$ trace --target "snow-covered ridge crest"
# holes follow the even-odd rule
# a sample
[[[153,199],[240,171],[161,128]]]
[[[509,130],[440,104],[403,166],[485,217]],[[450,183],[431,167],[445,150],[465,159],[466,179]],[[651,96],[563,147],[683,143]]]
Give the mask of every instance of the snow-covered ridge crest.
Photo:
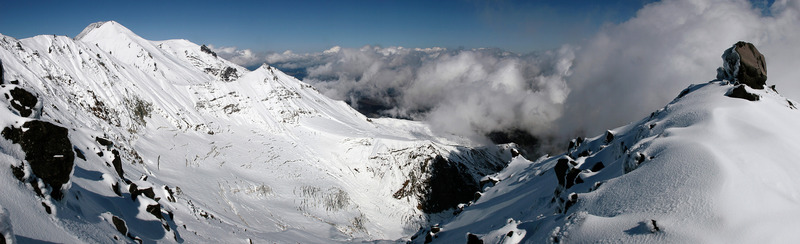
[[[96,22],[89,25],[77,35],[74,38],[74,39],[79,40],[81,39],[90,32],[98,28],[108,22],[110,21],[98,21],[100,22]]]
[[[150,41],[142,38],[114,21],[94,24],[77,38],[43,35],[19,40],[0,36],[0,58],[3,68],[0,108],[0,185],[0,206],[8,210],[14,235],[20,240],[60,242],[204,242],[225,243],[246,241],[322,243],[403,238],[438,217],[451,215],[458,203],[471,200],[481,177],[503,168],[515,152],[513,145],[481,146],[465,138],[437,133],[421,122],[390,119],[369,119],[343,103],[321,95],[315,88],[267,65],[252,72],[202,50],[201,46],[185,40]],[[75,164],[53,175],[70,176],[62,181],[49,180],[49,173],[36,166],[41,162],[68,161]],[[27,144],[29,137],[43,140],[58,139],[58,152],[36,151],[37,144]]]
[[[792,176],[800,173],[800,166],[795,159],[800,157],[800,144],[797,140],[800,114],[795,101],[781,96],[774,88],[758,89],[729,80],[717,79],[707,83],[692,85],[680,92],[672,102],[641,120],[594,137],[572,139],[565,154],[541,157],[533,162],[517,156],[503,172],[485,177],[491,187],[484,188],[479,199],[465,208],[459,216],[419,232],[414,242],[421,243],[428,239],[443,243],[458,243],[470,240],[494,243],[782,243],[795,241],[798,224],[794,219],[800,217],[800,179]],[[736,89],[747,96],[732,95]],[[722,60],[727,63],[729,55],[727,51]]]

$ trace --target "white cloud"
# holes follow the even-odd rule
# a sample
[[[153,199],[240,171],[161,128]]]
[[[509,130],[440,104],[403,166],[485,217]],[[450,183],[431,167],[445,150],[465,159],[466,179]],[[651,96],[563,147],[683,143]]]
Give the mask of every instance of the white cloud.
[[[637,12],[636,16],[622,23],[606,25],[594,36],[577,47],[567,46],[548,52],[522,55],[494,49],[453,50],[442,48],[414,48],[365,46],[357,49],[336,46],[322,52],[301,54],[291,52],[260,54],[227,46],[213,50],[239,64],[267,62],[282,69],[290,69],[329,96],[341,100],[348,100],[362,111],[379,110],[385,115],[426,120],[439,129],[464,135],[475,135],[497,130],[522,129],[541,137],[555,136],[560,142],[567,137],[594,135],[639,119],[667,103],[689,84],[706,82],[715,78],[716,68],[722,64],[721,53],[739,40],[751,42],[766,56],[768,69],[768,84],[777,84],[778,90],[791,98],[800,98],[800,83],[794,81],[800,77],[800,13],[800,0],[777,0],[768,11],[756,8],[747,0],[666,0],[647,5]]]
[[[236,47],[216,47],[212,45],[208,45],[209,48],[216,53],[221,57],[226,59],[241,66],[248,67],[262,64],[266,61],[263,55],[258,54],[249,49],[239,49]]]
[[[800,52],[796,45],[800,42],[800,23],[797,1],[779,1],[773,5],[771,13],[775,16],[762,16],[762,9],[754,9],[750,2],[742,0],[667,0],[644,6],[634,18],[618,25],[607,26],[585,44],[577,55],[572,77],[567,80],[572,92],[567,100],[565,115],[559,122],[563,134],[578,131],[593,134],[637,120],[664,105],[690,84],[706,82],[715,78],[715,69],[722,65],[721,54],[725,50],[739,40],[751,42],[766,56],[768,69],[768,84],[777,84],[780,90],[791,97],[800,98],[800,85],[793,81],[799,76]]]

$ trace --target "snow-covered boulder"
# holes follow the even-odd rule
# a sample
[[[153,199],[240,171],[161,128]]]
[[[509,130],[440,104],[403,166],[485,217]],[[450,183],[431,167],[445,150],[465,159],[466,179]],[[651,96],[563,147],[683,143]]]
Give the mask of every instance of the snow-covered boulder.
[[[718,71],[718,79],[733,81],[749,86],[756,89],[763,89],[767,78],[767,71],[765,57],[757,49],[753,44],[746,42],[740,41],[724,52],[722,56],[724,62],[723,66]]]

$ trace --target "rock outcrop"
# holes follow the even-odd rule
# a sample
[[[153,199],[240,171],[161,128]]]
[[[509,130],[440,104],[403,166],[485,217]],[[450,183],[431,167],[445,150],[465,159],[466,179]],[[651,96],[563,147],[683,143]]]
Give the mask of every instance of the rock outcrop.
[[[754,45],[750,43],[740,41],[725,51],[722,56],[723,60],[723,66],[718,69],[717,79],[723,80],[727,80],[743,84],[755,89],[763,89],[766,83],[767,77],[767,72],[766,63],[764,55],[760,53]]]
[[[24,123],[21,128],[9,127],[3,129],[2,134],[5,138],[20,145],[25,153],[25,160],[30,164],[33,174],[42,179],[43,182],[52,187],[51,197],[58,200],[62,198],[61,186],[68,182],[74,165],[74,158],[73,147],[68,137],[68,131],[67,129],[48,122],[36,120],[32,120]]]
[[[205,45],[202,45],[201,47],[201,51],[212,55],[212,56],[217,57],[217,54],[214,52],[209,48]]]

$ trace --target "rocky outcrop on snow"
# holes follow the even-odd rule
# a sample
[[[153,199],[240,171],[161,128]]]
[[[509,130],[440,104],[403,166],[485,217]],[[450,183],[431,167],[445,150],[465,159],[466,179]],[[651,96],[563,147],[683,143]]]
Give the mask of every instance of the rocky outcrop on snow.
[[[22,182],[30,182],[35,189],[39,187],[35,182],[37,177],[52,188],[50,195],[54,198],[58,200],[62,198],[63,194],[61,190],[61,186],[69,181],[74,162],[73,148],[68,136],[68,130],[62,127],[49,122],[33,120],[24,123],[21,127],[7,127],[2,130],[2,136],[7,139],[21,146],[28,164],[13,166],[18,177]],[[24,172],[27,167],[31,168],[33,175],[25,176]],[[20,172],[24,175],[20,177]]]
[[[214,57],[218,57],[216,56],[218,55],[205,45],[202,45],[200,48],[201,51],[205,53],[210,54]]]
[[[717,79],[726,80],[743,84],[755,89],[763,89],[766,83],[767,77],[767,70],[765,57],[757,49],[753,44],[740,41],[725,51],[722,57],[724,62],[722,67],[718,70],[718,74]]]

